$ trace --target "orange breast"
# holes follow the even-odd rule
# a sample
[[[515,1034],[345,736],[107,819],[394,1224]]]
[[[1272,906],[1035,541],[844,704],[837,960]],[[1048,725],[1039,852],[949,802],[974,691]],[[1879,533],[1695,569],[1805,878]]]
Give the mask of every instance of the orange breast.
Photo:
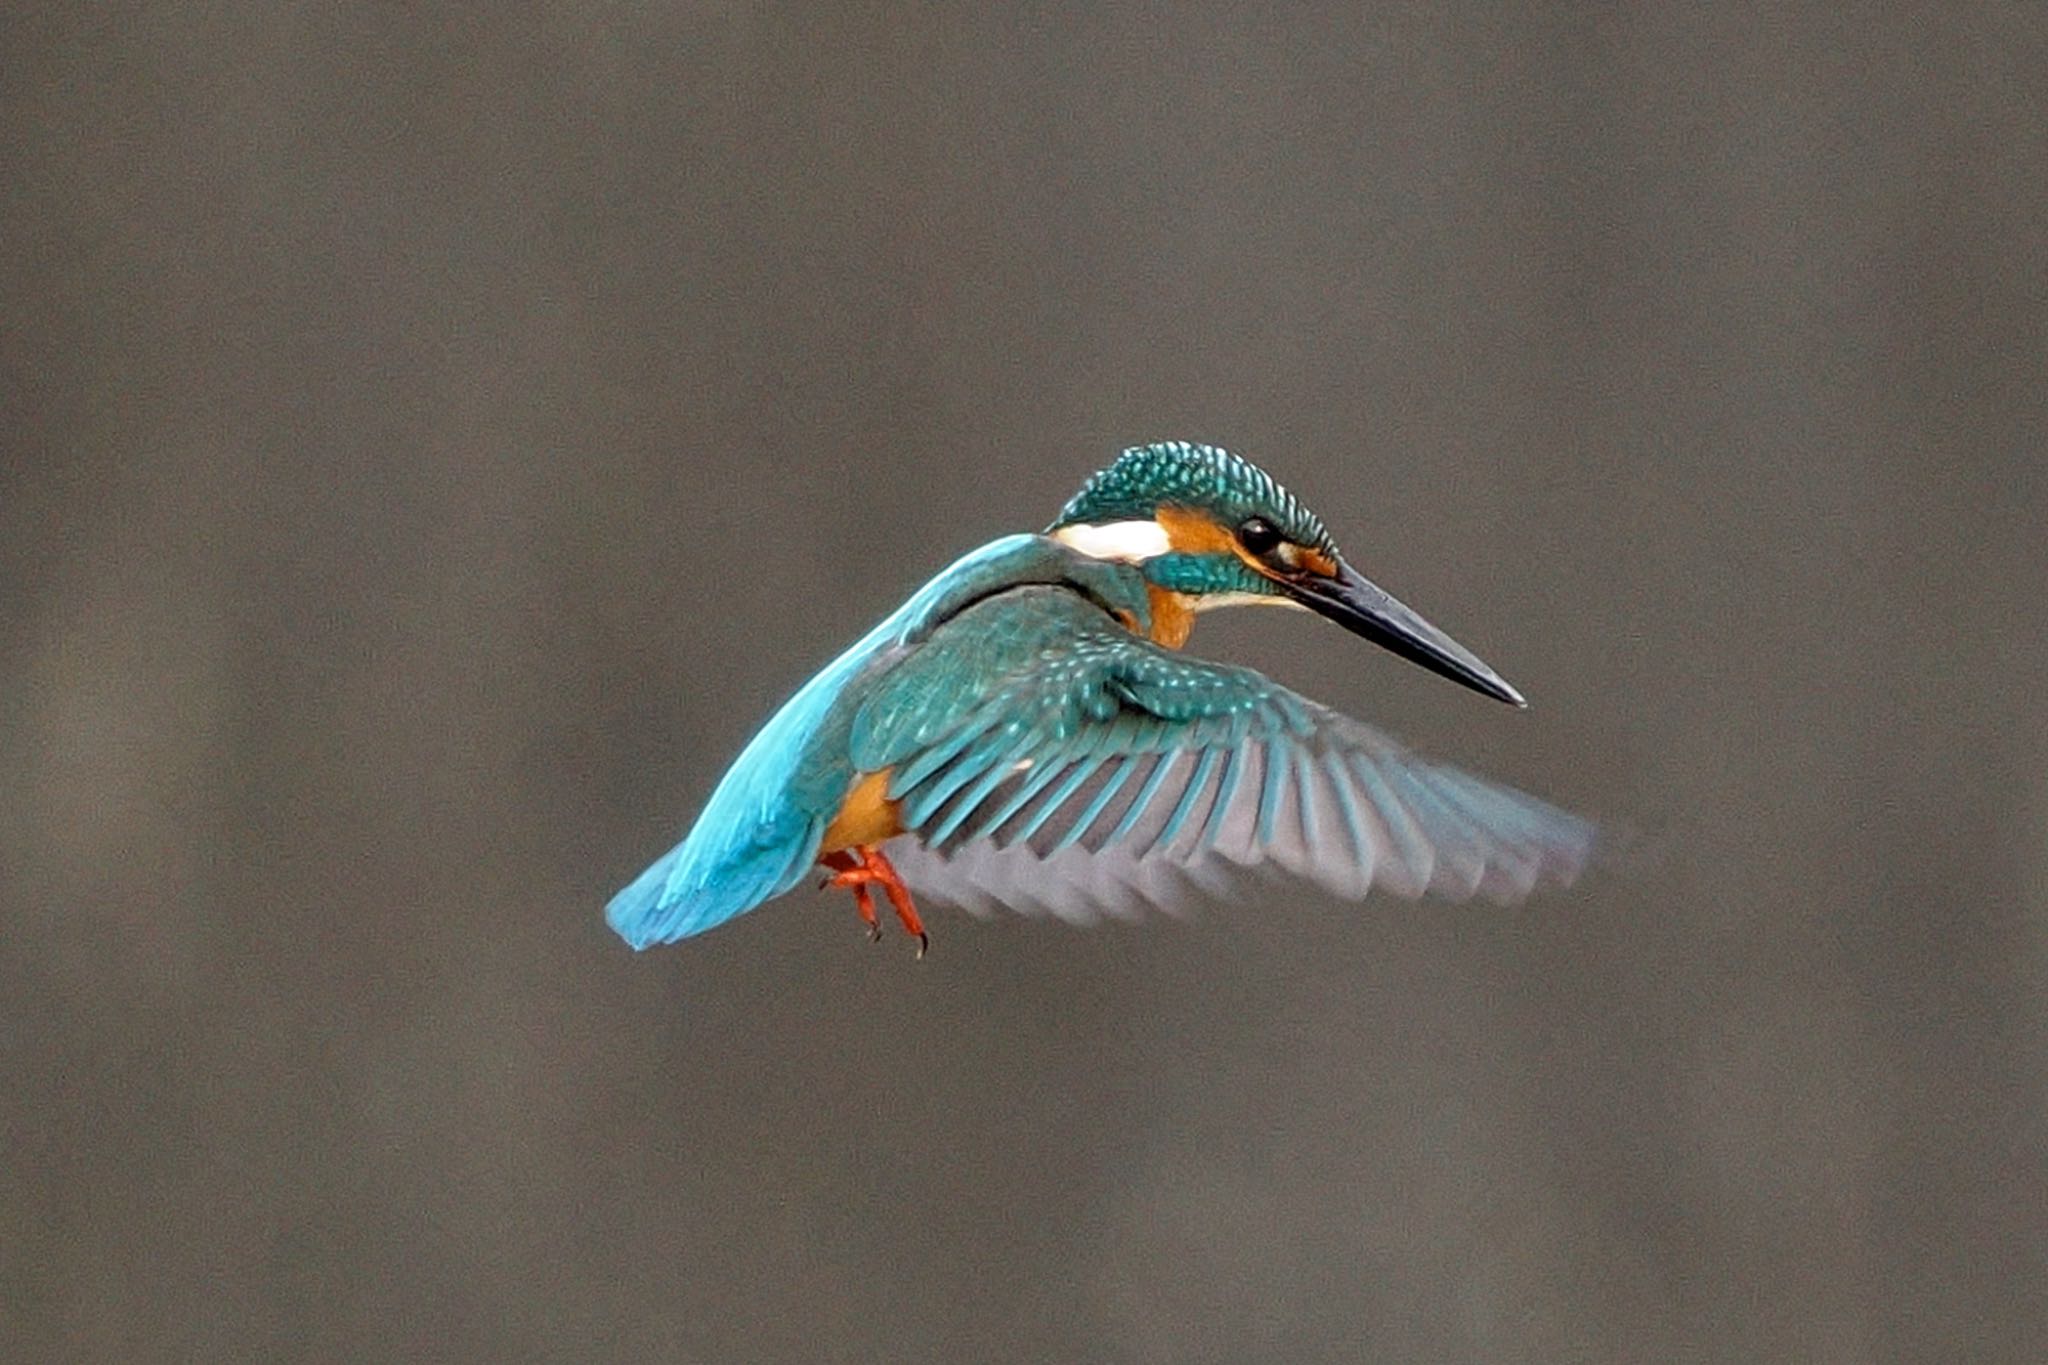
[[[903,832],[898,802],[889,799],[886,792],[893,769],[885,769],[863,775],[854,784],[840,810],[827,827],[820,850],[821,855],[852,847],[878,844]]]
[[[1188,595],[1147,583],[1152,619],[1151,640],[1169,648],[1178,649],[1184,645],[1192,631],[1195,615],[1191,600]]]

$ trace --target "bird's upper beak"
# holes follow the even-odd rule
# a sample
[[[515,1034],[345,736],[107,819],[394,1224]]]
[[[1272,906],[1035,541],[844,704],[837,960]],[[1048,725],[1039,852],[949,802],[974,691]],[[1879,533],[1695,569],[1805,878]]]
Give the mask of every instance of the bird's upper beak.
[[[1291,576],[1281,581],[1288,593],[1305,606],[1398,655],[1486,695],[1518,707],[1527,705],[1523,697],[1479,658],[1340,560],[1333,576],[1311,573]]]

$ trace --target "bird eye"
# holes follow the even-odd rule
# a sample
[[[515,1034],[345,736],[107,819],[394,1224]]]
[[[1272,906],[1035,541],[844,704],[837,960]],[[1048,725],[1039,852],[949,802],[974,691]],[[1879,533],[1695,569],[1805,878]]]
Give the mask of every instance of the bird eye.
[[[1241,524],[1237,530],[1238,539],[1247,551],[1256,556],[1263,556],[1270,553],[1283,539],[1279,530],[1263,517],[1254,516]]]

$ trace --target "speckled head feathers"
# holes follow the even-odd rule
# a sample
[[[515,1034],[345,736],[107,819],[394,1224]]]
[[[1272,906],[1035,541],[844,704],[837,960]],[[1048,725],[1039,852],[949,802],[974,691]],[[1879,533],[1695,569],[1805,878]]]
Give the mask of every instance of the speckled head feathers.
[[[1254,516],[1265,517],[1288,541],[1335,556],[1337,549],[1322,522],[1264,470],[1218,446],[1172,440],[1126,449],[1112,465],[1092,477],[1048,529],[1152,519],[1162,505],[1207,513],[1224,527],[1234,527]]]

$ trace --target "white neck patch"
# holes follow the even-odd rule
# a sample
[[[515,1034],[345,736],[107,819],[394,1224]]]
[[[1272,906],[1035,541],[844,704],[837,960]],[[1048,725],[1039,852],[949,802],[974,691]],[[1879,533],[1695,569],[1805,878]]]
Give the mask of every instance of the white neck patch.
[[[1096,525],[1069,525],[1054,532],[1054,538],[1076,551],[1093,558],[1137,564],[1169,552],[1172,546],[1166,529],[1155,520],[1139,519]]]

